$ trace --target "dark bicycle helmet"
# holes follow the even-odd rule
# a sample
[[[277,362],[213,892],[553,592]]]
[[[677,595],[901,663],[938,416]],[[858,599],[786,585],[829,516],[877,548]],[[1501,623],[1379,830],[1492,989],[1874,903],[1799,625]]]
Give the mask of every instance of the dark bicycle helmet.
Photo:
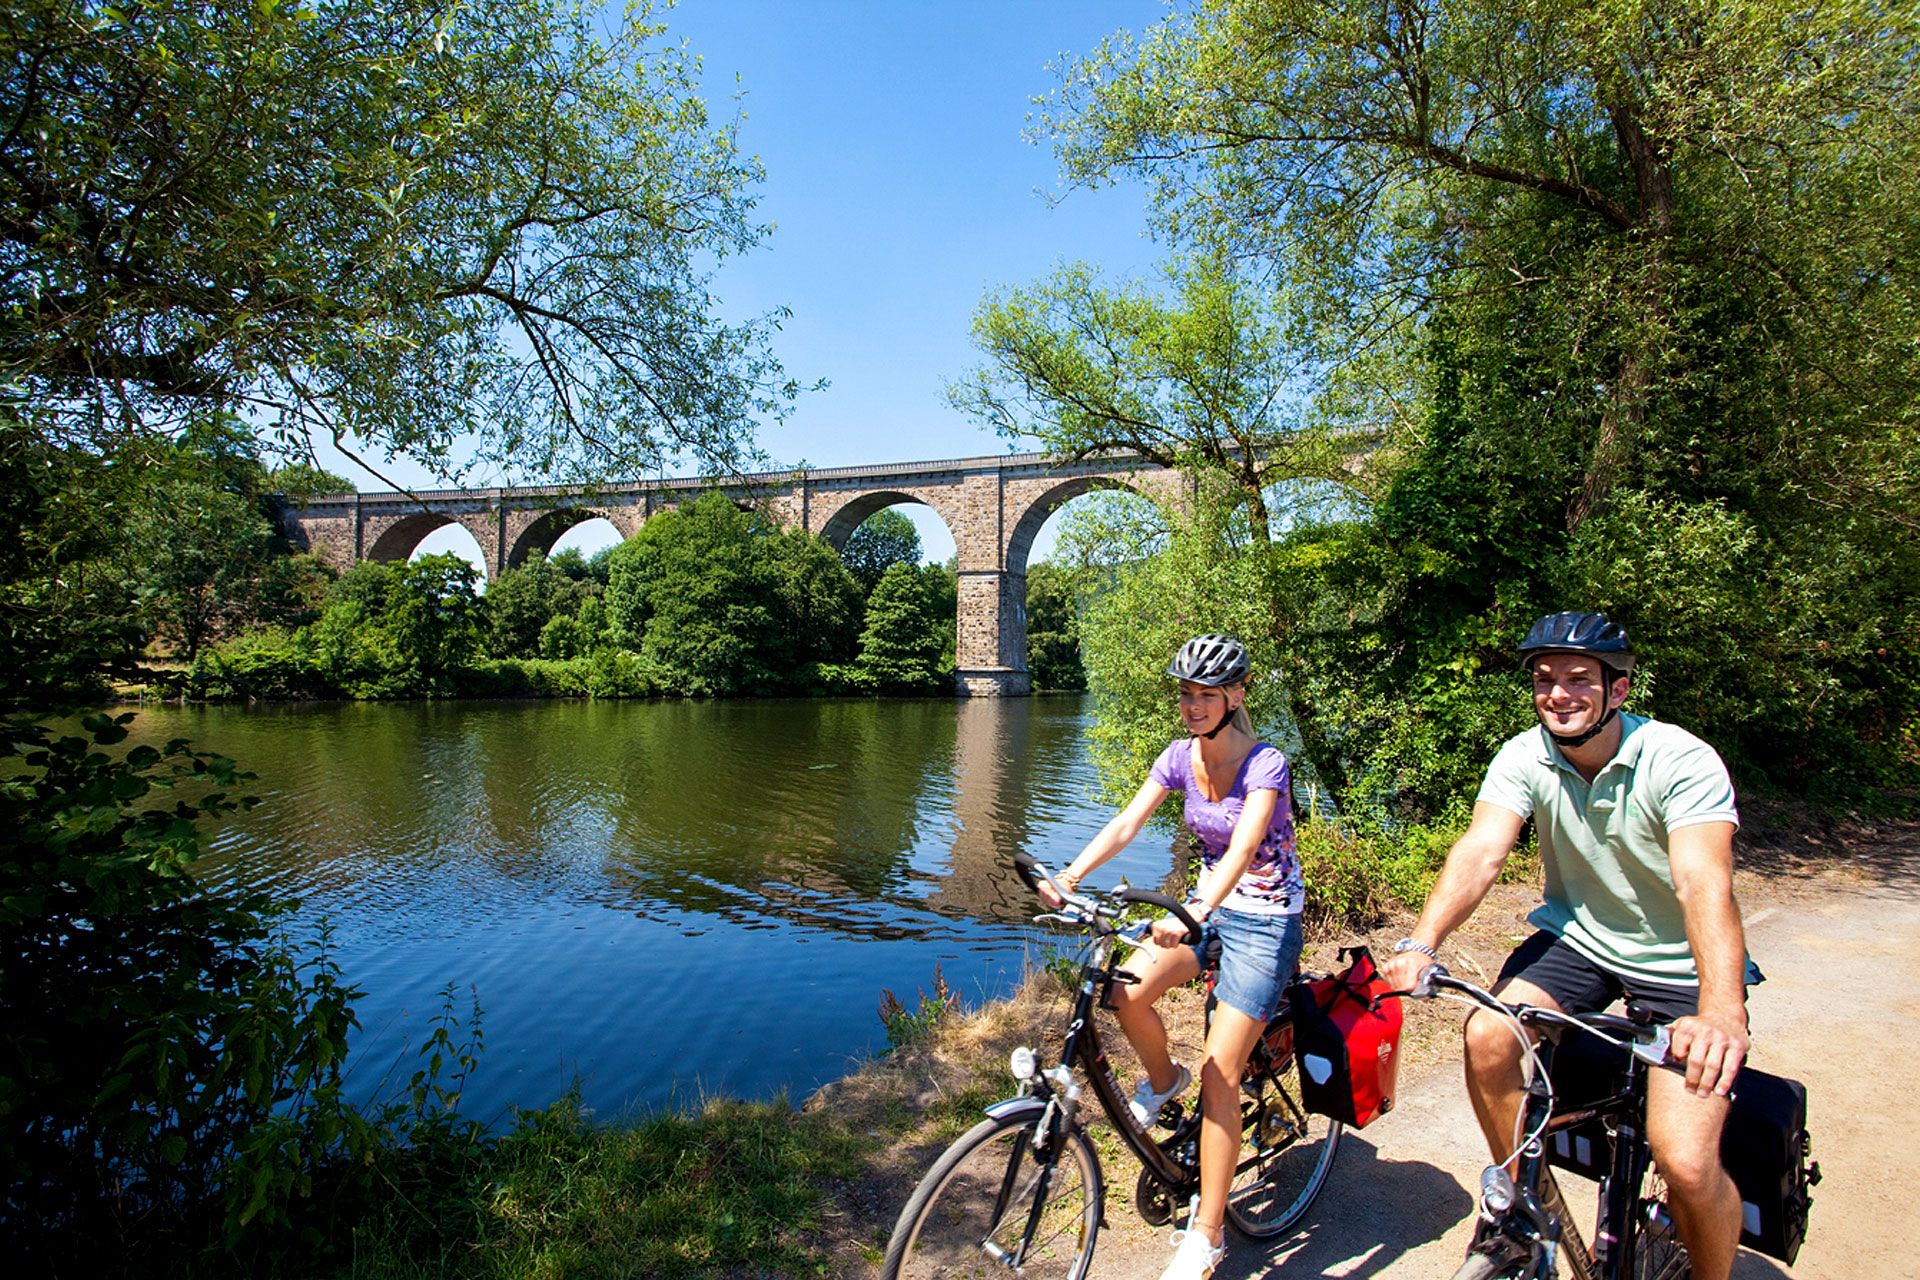
[[[1246,680],[1250,670],[1250,662],[1244,645],[1232,637],[1215,634],[1195,636],[1183,645],[1167,668],[1167,674],[1178,679],[1214,687],[1236,684]]]
[[[1549,653],[1573,653],[1591,656],[1613,672],[1623,674],[1632,672],[1635,659],[1626,631],[1597,612],[1568,611],[1542,617],[1533,626],[1518,650],[1521,667],[1526,670],[1537,656]]]

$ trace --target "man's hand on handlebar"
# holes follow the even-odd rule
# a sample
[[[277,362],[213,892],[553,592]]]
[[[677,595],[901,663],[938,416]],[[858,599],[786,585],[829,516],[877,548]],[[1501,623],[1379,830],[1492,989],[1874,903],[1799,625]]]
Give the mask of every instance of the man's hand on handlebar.
[[[1685,1065],[1685,1083],[1688,1091],[1702,1097],[1730,1094],[1737,1074],[1750,1049],[1750,1038],[1744,1022],[1717,1015],[1702,1014],[1680,1018],[1673,1024],[1670,1058]]]
[[[1422,974],[1428,969],[1435,966],[1435,961],[1426,954],[1416,951],[1407,951],[1388,956],[1378,967],[1388,989],[1393,991],[1412,990],[1418,986]]]

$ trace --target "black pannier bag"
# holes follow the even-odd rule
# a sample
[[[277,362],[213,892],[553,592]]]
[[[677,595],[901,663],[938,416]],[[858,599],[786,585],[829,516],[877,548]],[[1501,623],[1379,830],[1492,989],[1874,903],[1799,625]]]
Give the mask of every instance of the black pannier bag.
[[[1803,1083],[1744,1066],[1735,1081],[1734,1100],[1721,1143],[1721,1158],[1740,1193],[1743,1217],[1741,1243],[1791,1264],[1805,1238],[1811,1196],[1808,1188],[1819,1181],[1818,1164],[1810,1161],[1810,1139],[1807,1127],[1807,1094]]]
[[[1805,1087],[1799,1082],[1746,1066],[1739,1074],[1721,1144],[1721,1158],[1743,1201],[1741,1244],[1791,1265],[1805,1236],[1811,1199],[1809,1188],[1819,1181],[1818,1164],[1811,1162]],[[1607,1100],[1618,1087],[1626,1051],[1585,1032],[1569,1031],[1555,1050],[1551,1066],[1556,1116]],[[1589,1178],[1605,1177],[1612,1159],[1611,1140],[1598,1119],[1550,1132],[1545,1143],[1549,1163]]]

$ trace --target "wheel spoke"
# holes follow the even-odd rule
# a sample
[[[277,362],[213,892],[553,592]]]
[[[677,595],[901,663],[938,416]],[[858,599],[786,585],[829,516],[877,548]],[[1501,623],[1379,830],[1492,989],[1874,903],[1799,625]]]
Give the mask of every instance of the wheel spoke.
[[[1044,1155],[1033,1151],[1032,1115],[983,1122],[946,1152],[914,1192],[889,1244],[884,1276],[913,1278],[1004,1277],[1017,1269],[1019,1275],[1076,1280],[1085,1273],[1098,1227],[1100,1181],[1096,1158],[1083,1136],[1076,1132],[1059,1136]]]

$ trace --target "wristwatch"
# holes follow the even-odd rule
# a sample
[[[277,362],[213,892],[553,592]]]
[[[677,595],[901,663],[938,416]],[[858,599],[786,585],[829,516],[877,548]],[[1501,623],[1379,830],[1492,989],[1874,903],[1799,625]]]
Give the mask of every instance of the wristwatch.
[[[1397,942],[1392,949],[1394,954],[1399,954],[1411,951],[1416,951],[1422,953],[1431,959],[1437,960],[1437,952],[1434,948],[1411,937],[1406,937]]]

